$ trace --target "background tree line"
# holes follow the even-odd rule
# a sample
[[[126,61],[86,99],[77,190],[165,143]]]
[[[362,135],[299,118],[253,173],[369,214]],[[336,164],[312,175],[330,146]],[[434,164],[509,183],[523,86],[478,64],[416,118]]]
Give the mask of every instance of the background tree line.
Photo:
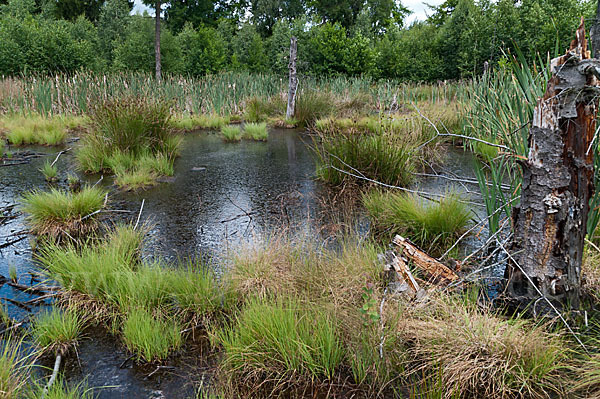
[[[429,19],[406,26],[403,22],[410,11],[394,0],[172,0],[162,8],[161,56],[163,73],[201,75],[226,70],[286,73],[290,35],[298,36],[299,73],[318,75],[342,74],[424,81],[468,77],[481,73],[485,60],[492,65],[505,62],[505,54],[518,48],[530,59],[566,49],[581,14],[591,22],[594,15],[595,0],[448,0],[440,6],[432,7]],[[34,73],[73,72],[83,68],[101,72],[130,70],[152,72],[154,68],[154,19],[148,15],[130,15],[133,4],[125,0],[0,0],[0,76]]]

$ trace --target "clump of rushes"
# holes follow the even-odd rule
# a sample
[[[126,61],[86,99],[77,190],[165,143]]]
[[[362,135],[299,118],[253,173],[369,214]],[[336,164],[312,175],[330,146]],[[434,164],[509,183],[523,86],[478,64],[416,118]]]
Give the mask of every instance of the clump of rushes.
[[[27,380],[26,366],[23,361],[28,357],[22,357],[20,352],[18,343],[9,338],[3,342],[0,352],[0,396],[4,399],[18,399],[22,398]]]
[[[313,124],[316,120],[332,113],[335,109],[335,100],[334,96],[331,92],[308,89],[298,93],[294,117],[302,126],[308,126]]]
[[[4,157],[4,153],[6,144],[5,140],[0,136],[0,159]]]
[[[97,396],[93,394],[93,390],[86,387],[84,383],[81,383],[75,386],[71,386],[59,376],[51,386],[48,389],[45,384],[36,384],[28,398],[31,399],[92,399]]]
[[[175,128],[180,129],[187,131],[190,131],[198,129],[206,129],[217,130],[226,125],[230,122],[230,118],[221,116],[214,114],[207,115],[185,115],[175,119],[172,124]]]
[[[255,299],[249,301],[231,326],[227,326],[216,335],[224,350],[224,357],[222,365],[233,379],[250,375],[263,379],[276,379],[303,378],[307,380],[332,378],[344,357],[344,348],[337,334],[336,321],[326,314],[313,308],[306,309],[294,300],[267,302]]]
[[[0,127],[7,131],[6,136],[9,142],[14,145],[28,145],[32,144],[47,145],[53,146],[63,144],[66,138],[68,130],[86,123],[84,119],[80,117],[70,116],[56,116],[51,118],[33,114],[28,116],[16,115],[5,116],[0,121]]]
[[[285,100],[282,96],[276,95],[268,98],[254,97],[247,100],[244,112],[246,112],[244,116],[246,121],[255,123],[264,121],[269,117],[285,114],[286,106]]]
[[[46,181],[50,182],[54,182],[57,180],[57,176],[58,172],[56,165],[52,165],[51,161],[46,160],[46,161],[40,170],[40,171],[44,176]]]
[[[386,192],[375,190],[363,195],[362,201],[369,214],[373,224],[377,230],[391,235],[396,234],[403,234],[425,250],[435,254],[441,254],[448,246],[452,245],[468,224],[471,216],[471,211],[458,195],[450,192],[437,202],[425,200],[413,194],[393,192]]]
[[[267,126],[265,122],[261,123],[248,123],[244,125],[244,138],[251,139],[257,141],[266,141],[268,138],[268,133]]]
[[[95,245],[87,244],[77,248],[72,245],[62,246],[50,244],[41,249],[38,257],[48,276],[60,284],[69,300],[69,305],[95,315],[97,321],[103,323],[115,333],[121,332],[131,350],[147,361],[164,359],[163,355],[179,346],[180,338],[169,336],[161,338],[158,342],[138,331],[138,327],[146,323],[153,329],[163,329],[162,325],[177,326],[177,331],[197,325],[201,322],[212,318],[222,307],[222,292],[213,274],[190,264],[180,268],[171,268],[159,262],[151,263],[142,262],[139,253],[144,233],[129,226],[118,226],[103,243]],[[160,356],[155,356],[145,346],[159,347]],[[140,317],[126,321],[134,309]],[[143,317],[145,313],[152,316],[162,316],[151,321]],[[129,327],[125,328],[125,323],[129,323]],[[165,340],[171,344],[164,345]]]
[[[81,187],[81,181],[77,176],[73,175],[69,175],[67,178],[67,181],[69,188],[72,192],[76,192],[80,191]]]
[[[398,339],[405,345],[398,345],[395,350],[402,351],[412,366],[404,370],[417,386],[433,386],[439,384],[446,397],[471,398],[478,397],[492,398],[523,397],[532,398],[565,397],[566,374],[569,368],[566,356],[568,345],[559,335],[546,332],[545,327],[520,319],[505,319],[496,315],[489,309],[481,309],[475,301],[470,302],[461,297],[444,294],[444,296],[431,297],[426,307],[400,306],[401,316],[398,322]]]
[[[582,295],[594,303],[600,303],[600,252],[595,249],[589,248],[584,252],[584,261],[582,267],[582,281],[581,285],[582,291]]]
[[[164,320],[160,318],[154,318],[152,314],[145,310],[139,309],[134,309],[129,312],[123,326],[123,339],[128,349],[139,356],[139,358],[148,362],[163,361],[174,350],[178,349],[182,344],[181,327],[176,322]]]
[[[414,173],[416,169],[416,159],[415,148],[387,134],[361,135],[328,134],[319,136],[314,142],[313,149],[317,157],[317,176],[324,181],[337,185],[349,180],[364,181],[350,175],[360,176],[361,173],[364,177],[392,185],[405,186],[414,181]]]
[[[17,283],[18,278],[17,273],[16,267],[14,265],[10,265],[9,268],[9,278],[13,283]]]
[[[86,187],[76,193],[62,191],[53,187],[48,191],[34,191],[24,194],[22,201],[22,210],[27,214],[26,218],[33,232],[37,234],[58,238],[65,234],[72,236],[82,235],[94,230],[97,225],[97,219],[93,213],[104,207],[107,192],[101,188],[91,187]]]
[[[228,125],[229,126],[224,126],[221,128],[221,132],[225,141],[228,142],[236,142],[241,140],[242,136],[242,132],[240,127],[236,126]]]
[[[88,172],[112,171],[116,174],[115,184],[130,189],[134,189],[154,184],[159,176],[172,175],[174,160],[178,156],[181,139],[175,136],[171,126],[169,105],[157,102],[152,102],[137,98],[122,98],[112,101],[106,101],[96,106],[92,113],[91,122],[92,129],[83,139],[83,146],[76,155],[83,169]]]
[[[55,309],[54,310],[42,312],[35,317],[31,333],[36,343],[41,347],[44,352],[60,354],[65,354],[68,350],[76,345],[84,326],[85,320],[77,312],[70,310]]]

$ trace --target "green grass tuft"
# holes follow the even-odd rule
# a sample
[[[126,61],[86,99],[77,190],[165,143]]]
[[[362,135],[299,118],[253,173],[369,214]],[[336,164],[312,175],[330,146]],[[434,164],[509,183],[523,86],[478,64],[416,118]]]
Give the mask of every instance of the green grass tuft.
[[[52,187],[49,191],[34,191],[24,194],[22,209],[27,214],[26,218],[32,229],[37,234],[47,235],[58,237],[65,233],[72,235],[83,234],[92,230],[95,226],[96,219],[93,215],[84,220],[81,219],[104,207],[106,191],[100,188],[92,187],[86,187],[76,193],[62,191]]]
[[[234,126],[230,125],[228,126],[224,126],[221,128],[221,132],[225,141],[228,142],[236,142],[241,140],[242,136],[242,132],[240,127],[238,126]]]
[[[268,138],[268,133],[267,126],[265,122],[261,123],[248,123],[244,125],[244,138],[251,139],[257,141],[266,141]]]
[[[321,135],[320,140],[315,140],[313,148],[317,156],[317,176],[324,181],[337,185],[349,180],[356,180],[347,173],[359,176],[363,175],[368,178],[392,185],[405,186],[410,184],[414,179],[414,173],[416,169],[416,163],[414,151],[414,147],[385,134],[367,135],[350,135],[336,134],[334,135]],[[358,182],[365,182],[358,178]]]
[[[471,211],[458,195],[450,192],[438,202],[428,201],[412,194],[376,191],[363,195],[363,202],[376,229],[391,234],[403,234],[425,250],[437,255],[453,244],[456,238],[463,232],[471,217]]]
[[[336,333],[335,321],[329,316],[315,309],[304,309],[294,300],[270,302],[255,299],[250,301],[235,320],[234,324],[217,333],[218,339],[224,350],[223,366],[230,372],[253,373],[264,373],[273,378],[289,377],[297,373],[308,378],[331,378],[344,357],[344,349]]]
[[[19,349],[19,344],[13,341],[10,338],[2,342],[2,348],[0,351],[0,397],[4,399],[18,399],[22,398],[27,380],[26,366],[22,354]]]
[[[44,311],[38,314],[33,323],[31,333],[36,343],[41,347],[44,352],[64,353],[70,348],[76,345],[84,327],[85,321],[82,317],[75,312],[70,310],[60,310],[56,308],[50,311]]]
[[[51,182],[53,182],[57,180],[57,176],[58,172],[56,165],[52,165],[50,161],[46,160],[46,161],[40,170],[40,171],[44,176],[46,181]]]
[[[175,322],[158,319],[153,317],[152,314],[144,310],[136,309],[130,311],[124,323],[122,332],[124,342],[129,350],[138,355],[138,357],[148,362],[160,361],[165,359],[171,351],[180,347],[182,342],[181,332],[181,327]]]

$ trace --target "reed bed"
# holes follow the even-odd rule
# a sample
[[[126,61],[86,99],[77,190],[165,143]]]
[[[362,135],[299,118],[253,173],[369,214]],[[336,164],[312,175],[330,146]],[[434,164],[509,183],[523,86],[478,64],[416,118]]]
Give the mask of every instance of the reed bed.
[[[197,115],[217,114],[222,116],[244,113],[246,100],[254,97],[267,98],[287,92],[287,77],[270,74],[252,74],[245,72],[228,72],[197,78],[178,76],[165,76],[160,83],[156,82],[151,74],[128,72],[105,75],[88,72],[83,72],[70,75],[32,76],[21,78],[5,78],[0,81],[0,109],[8,113],[33,112],[43,115],[68,114],[88,114],[93,108],[94,104],[120,97],[135,97],[158,101],[173,101],[175,113]],[[444,84],[430,85],[384,81],[376,81],[366,78],[352,78],[340,76],[329,78],[303,77],[298,97],[301,102],[302,93],[331,92],[338,98],[351,98],[365,94],[376,109],[387,109],[391,104],[429,101],[434,103],[455,99],[461,89],[459,84]]]

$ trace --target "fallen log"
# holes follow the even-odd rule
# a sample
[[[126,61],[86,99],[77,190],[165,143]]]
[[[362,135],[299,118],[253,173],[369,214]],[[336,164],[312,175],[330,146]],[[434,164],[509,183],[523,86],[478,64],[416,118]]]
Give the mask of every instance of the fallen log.
[[[420,249],[418,247],[402,236],[396,235],[393,240],[393,243],[399,247],[401,251],[401,256],[405,257],[408,262],[412,262],[413,265],[422,271],[429,282],[445,285],[458,279],[458,275],[444,264],[433,258]]]

